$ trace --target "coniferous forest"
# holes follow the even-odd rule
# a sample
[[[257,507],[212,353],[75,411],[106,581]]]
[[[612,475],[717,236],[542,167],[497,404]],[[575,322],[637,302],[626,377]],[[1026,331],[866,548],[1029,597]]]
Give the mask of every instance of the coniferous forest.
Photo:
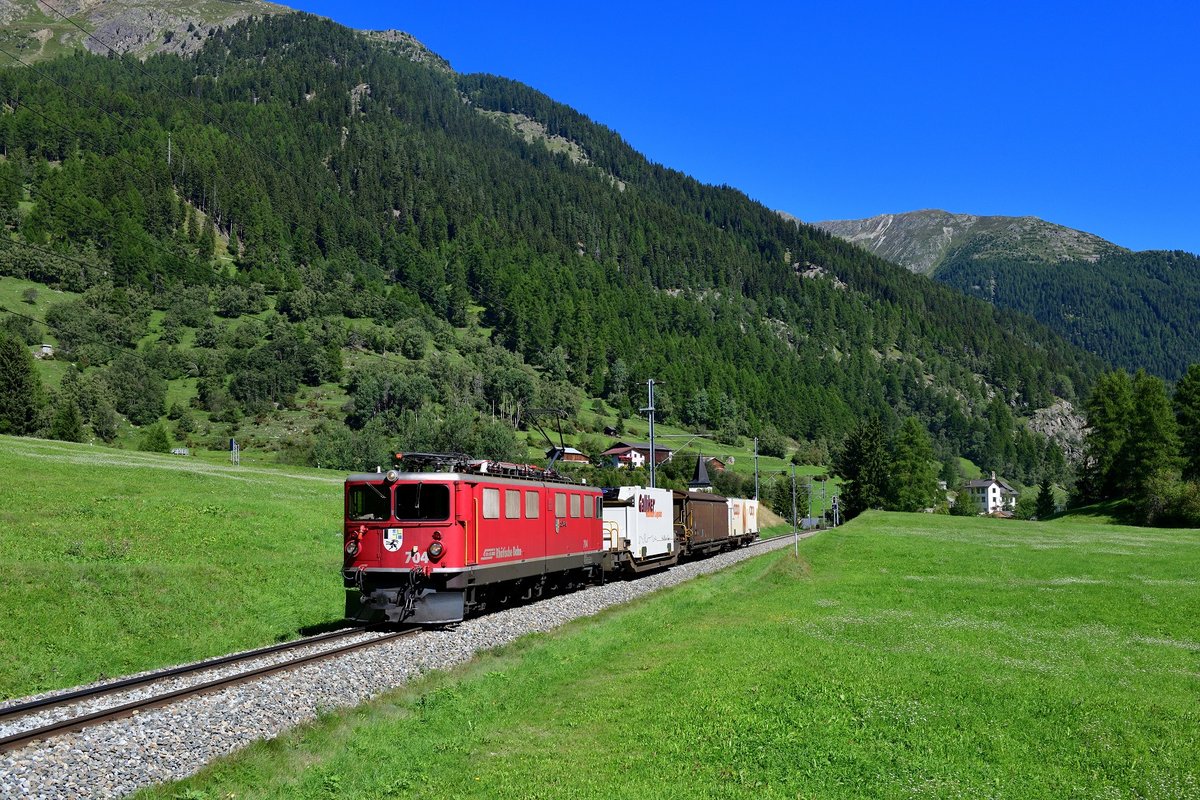
[[[221,420],[288,406],[298,386],[340,381],[352,399],[319,433],[312,461],[347,468],[368,458],[344,442],[367,435],[381,446],[462,446],[509,454],[522,407],[570,404],[579,395],[603,396],[622,409],[637,409],[646,377],[660,381],[660,412],[670,421],[736,436],[778,431],[798,440],[835,444],[867,415],[892,432],[912,416],[929,432],[936,458],[969,457],[982,467],[1031,481],[1065,470],[1059,448],[1027,429],[1022,418],[1060,398],[1079,403],[1104,365],[1034,320],[933,283],[813,228],[789,221],[734,189],[707,185],[639,156],[618,134],[522,84],[488,75],[457,75],[325,20],[294,13],[216,30],[194,59],[82,54],[0,72],[0,223],[0,272],[83,294],[46,317],[65,354],[83,369],[59,395],[76,398],[82,418],[63,411],[62,430],[111,428],[113,414],[151,426],[167,412],[158,383],[184,373],[200,379],[193,405]],[[517,135],[496,117],[528,117],[576,148],[553,148]],[[156,310],[177,330],[195,330],[186,357],[172,335],[137,346]],[[347,371],[342,356],[347,347],[374,353],[379,361]],[[6,337],[37,341],[18,316],[8,317]],[[227,321],[274,309],[256,324]],[[485,422],[477,412],[500,408],[499,421]]]
[[[1094,262],[1068,261],[1049,266],[1043,262],[977,256],[977,251],[986,246],[985,240],[977,240],[949,255],[936,274],[936,279],[966,293],[1035,317],[1080,347],[1126,370],[1144,369],[1168,380],[1177,380],[1190,364],[1200,360],[1200,328],[1195,323],[1196,308],[1200,307],[1200,257],[1181,251],[1116,252],[1104,255]]]

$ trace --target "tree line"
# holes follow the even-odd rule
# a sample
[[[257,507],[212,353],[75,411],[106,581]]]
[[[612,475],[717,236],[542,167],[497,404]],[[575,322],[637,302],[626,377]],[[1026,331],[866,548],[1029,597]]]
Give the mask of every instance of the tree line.
[[[1175,386],[1173,395],[1169,395],[1164,380],[1140,370],[1133,376],[1122,370],[1101,374],[1086,405],[1085,447],[1074,503],[1081,504],[1125,500],[1136,520],[1146,524],[1200,526],[1200,364],[1191,364]]]
[[[7,231],[0,271],[86,294],[82,305],[58,311],[47,322],[64,333],[84,369],[108,369],[113,347],[133,351],[145,332],[136,323],[145,308],[166,311],[176,334],[196,327],[194,348],[171,342],[171,333],[137,349],[137,357],[164,380],[183,374],[201,379],[200,409],[220,417],[267,414],[288,406],[299,386],[344,379],[349,345],[395,355],[414,337],[400,328],[415,317],[463,329],[477,316],[496,342],[551,383],[608,399],[626,412],[639,406],[639,381],[657,377],[665,419],[734,437],[774,431],[827,452],[864,416],[877,415],[893,428],[910,415],[922,421],[940,460],[961,452],[986,468],[1031,477],[1062,455],[1021,423],[1021,417],[1059,397],[1078,399],[1100,366],[1027,317],[1004,312],[911,274],[813,228],[794,224],[729,187],[711,187],[644,159],[614,133],[528,87],[488,75],[460,76],[429,70],[332,23],[300,14],[244,22],[214,34],[194,59],[157,55],[144,64],[80,53],[0,75],[0,147],[0,216]],[[582,145],[586,164],[516,137],[476,109],[521,113]],[[108,309],[122,294],[150,298],[133,316]],[[277,314],[224,331],[221,321],[270,308]],[[181,295],[212,311],[205,319],[172,310]],[[347,331],[346,319],[367,322],[365,334]]]

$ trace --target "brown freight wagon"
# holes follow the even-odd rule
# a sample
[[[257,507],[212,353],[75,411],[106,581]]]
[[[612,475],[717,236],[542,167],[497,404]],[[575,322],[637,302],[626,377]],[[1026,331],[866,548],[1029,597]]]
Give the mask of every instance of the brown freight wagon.
[[[673,504],[675,537],[678,551],[683,555],[702,554],[715,552],[731,545],[729,522],[729,506],[724,496],[700,492],[685,492],[675,491]]]

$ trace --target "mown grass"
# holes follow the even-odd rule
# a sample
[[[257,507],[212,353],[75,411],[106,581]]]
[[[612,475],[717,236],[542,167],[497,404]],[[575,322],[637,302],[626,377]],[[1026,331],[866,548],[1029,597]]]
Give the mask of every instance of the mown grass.
[[[228,652],[297,636],[301,629],[341,618],[343,597],[339,579],[342,474],[315,470],[240,468],[194,459],[0,436],[0,653],[0,697],[10,697]]]
[[[253,746],[185,782],[146,791],[144,797],[448,798],[471,797],[604,798],[682,797],[897,798],[1180,798],[1200,796],[1200,579],[1200,533],[1074,523],[1067,525],[874,513],[801,543],[801,561],[785,549],[549,634],[527,637],[448,675],[435,674],[364,707],[330,716],[274,741]]]

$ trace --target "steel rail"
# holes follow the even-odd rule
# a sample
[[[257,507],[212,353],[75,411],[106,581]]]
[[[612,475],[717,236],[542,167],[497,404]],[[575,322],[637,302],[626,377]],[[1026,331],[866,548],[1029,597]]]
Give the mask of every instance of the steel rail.
[[[181,699],[206,693],[247,682],[254,679],[397,639],[414,635],[421,631],[415,629],[390,633],[368,640],[305,655],[298,658],[241,672],[101,710],[69,718],[0,738],[0,752],[16,749],[31,742],[78,730],[94,724],[124,718],[140,711],[160,707]],[[259,651],[252,651],[253,655],[247,653],[222,659],[223,663],[254,658],[263,654]],[[160,674],[154,677],[160,681],[164,676]],[[210,666],[214,662],[205,662]]]
[[[0,708],[0,721],[62,706],[89,699],[101,697],[156,682],[167,678],[204,671],[225,665],[349,636],[363,633],[366,629],[359,627],[330,632],[306,638],[241,652],[209,660],[159,670],[94,686],[48,696],[18,704]]]

